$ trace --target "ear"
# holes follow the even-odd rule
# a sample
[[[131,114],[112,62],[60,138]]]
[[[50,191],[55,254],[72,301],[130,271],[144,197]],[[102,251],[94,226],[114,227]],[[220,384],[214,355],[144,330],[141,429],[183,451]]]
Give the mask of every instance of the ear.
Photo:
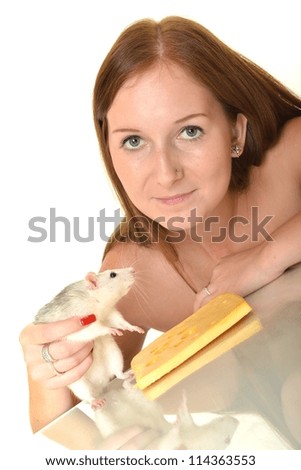
[[[85,275],[85,279],[88,283],[88,288],[91,289],[96,289],[98,286],[98,281],[96,273],[92,272],[88,272],[86,276]]]
[[[242,152],[245,144],[245,143],[247,128],[247,118],[242,113],[238,113],[237,116],[236,121],[233,126],[233,136],[232,143],[238,145],[241,149]]]

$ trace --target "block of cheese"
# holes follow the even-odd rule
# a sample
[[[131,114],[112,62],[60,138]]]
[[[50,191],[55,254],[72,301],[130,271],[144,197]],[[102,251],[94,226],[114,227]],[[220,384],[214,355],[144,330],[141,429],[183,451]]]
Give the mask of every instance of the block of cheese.
[[[154,400],[169,390],[184,379],[220,356],[251,337],[257,333],[262,329],[262,325],[260,321],[252,311],[237,323],[206,346],[185,361],[177,367],[143,390],[144,395],[150,400]]]
[[[251,311],[251,306],[239,295],[228,293],[217,296],[190,316],[180,323],[163,334],[141,351],[132,359],[131,368],[135,376],[137,387],[142,390],[144,389],[177,367],[235,324]]]

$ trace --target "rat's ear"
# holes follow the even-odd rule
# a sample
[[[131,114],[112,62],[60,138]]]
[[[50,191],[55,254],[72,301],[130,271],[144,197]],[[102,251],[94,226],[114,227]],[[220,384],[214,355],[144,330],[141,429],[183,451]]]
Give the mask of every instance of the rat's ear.
[[[88,288],[91,289],[96,289],[98,286],[98,282],[96,273],[92,272],[88,272],[86,276],[85,275],[85,279],[88,283]]]

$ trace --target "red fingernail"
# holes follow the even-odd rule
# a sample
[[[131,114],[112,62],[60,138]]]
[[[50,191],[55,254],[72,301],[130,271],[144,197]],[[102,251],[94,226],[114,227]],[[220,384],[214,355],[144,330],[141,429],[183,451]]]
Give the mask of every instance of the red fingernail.
[[[80,317],[80,322],[82,326],[85,326],[92,323],[96,321],[96,317],[95,314],[89,314],[88,316],[81,318]]]

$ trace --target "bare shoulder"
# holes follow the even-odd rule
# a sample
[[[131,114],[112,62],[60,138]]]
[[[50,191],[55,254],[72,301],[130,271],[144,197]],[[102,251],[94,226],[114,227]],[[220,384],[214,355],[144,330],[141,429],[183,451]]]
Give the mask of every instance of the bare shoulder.
[[[301,181],[301,116],[288,121],[283,128],[276,144],[267,152],[264,164],[262,166],[262,173],[270,176],[274,175],[287,183],[295,184],[300,185]]]
[[[288,139],[297,142],[301,143],[301,116],[299,116],[288,121],[285,125],[283,129],[282,136],[284,139]]]
[[[173,267],[166,259],[164,255],[156,245],[148,247],[144,247],[133,243],[120,243],[113,246],[106,256],[102,265],[101,270],[127,267],[132,266],[135,271],[135,282],[129,293],[119,302],[118,307],[122,314],[132,323],[142,327],[146,330],[152,328],[159,330],[164,331],[180,321],[186,316],[192,313],[192,307],[194,299],[194,295],[189,287]]]
[[[116,242],[107,252],[103,260],[100,271],[103,271],[109,269],[115,269],[128,267],[133,266],[136,262],[138,256],[138,252],[139,248],[136,243],[124,242]]]
[[[101,271],[108,269],[113,269],[129,267],[133,267],[138,277],[142,276],[145,277],[146,275],[154,279],[158,277],[158,273],[160,274],[170,269],[170,265],[166,260],[164,256],[156,245],[150,246],[145,246],[132,242],[119,242],[114,244],[110,250],[107,253],[104,259],[101,267]]]
[[[282,131],[279,142],[279,147],[282,157],[290,167],[293,172],[301,179],[301,116],[290,120],[287,122]]]

